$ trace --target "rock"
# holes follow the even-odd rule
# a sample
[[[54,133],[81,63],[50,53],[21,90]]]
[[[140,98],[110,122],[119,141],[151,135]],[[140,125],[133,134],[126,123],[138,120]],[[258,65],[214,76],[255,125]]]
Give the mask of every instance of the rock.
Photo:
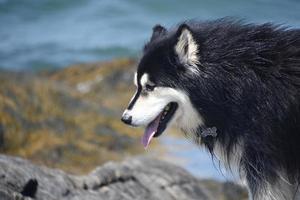
[[[202,180],[201,182],[204,186],[205,184],[205,188],[212,192],[213,199],[231,200],[247,200],[248,198],[248,193],[246,189],[235,183],[228,181],[221,183],[214,180]]]
[[[149,200],[163,199],[164,200],[191,200],[195,199],[200,200],[215,200],[216,194],[225,189],[232,196],[228,196],[231,200],[236,199],[242,200],[242,194],[236,194],[235,191],[246,192],[240,186],[221,183],[214,182],[214,187],[207,185],[205,181],[195,178],[183,169],[172,164],[166,162],[144,157],[136,157],[128,159],[120,163],[113,162],[109,162],[97,168],[89,174],[84,176],[77,176],[68,174],[60,170],[43,167],[35,165],[26,160],[19,158],[1,155],[0,160],[0,199],[11,200],[21,199],[58,200],[56,199],[65,200],[69,199],[76,200],[82,200],[86,199],[93,200],[130,200],[134,199]],[[228,199],[226,196],[219,197],[223,200]],[[217,188],[217,191],[212,188]],[[233,194],[237,195],[234,198]]]

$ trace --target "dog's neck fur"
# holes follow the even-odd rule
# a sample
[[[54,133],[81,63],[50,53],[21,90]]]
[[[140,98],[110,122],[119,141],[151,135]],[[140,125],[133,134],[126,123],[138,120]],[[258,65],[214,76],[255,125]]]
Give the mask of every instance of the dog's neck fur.
[[[300,188],[299,183],[291,183],[285,171],[280,169],[277,173],[278,178],[272,183],[263,177],[260,178],[265,182],[260,183],[259,187],[255,188],[251,188],[248,186],[252,185],[247,182],[245,171],[241,162],[244,150],[243,149],[243,145],[241,141],[237,142],[234,146],[229,154],[222,145],[222,144],[218,142],[216,137],[210,136],[205,137],[201,136],[197,141],[198,144],[200,140],[211,152],[217,160],[221,162],[227,171],[230,171],[236,178],[236,174],[240,179],[242,184],[248,188],[249,192],[249,199],[252,200],[300,200]],[[211,143],[207,143],[207,141],[213,142],[213,147],[211,147]],[[247,165],[251,165],[251,163],[247,163]]]
[[[299,180],[295,179],[294,181],[290,180],[285,169],[275,170],[275,176],[270,178],[269,176],[265,175],[266,172],[260,169],[260,165],[264,165],[263,160],[254,164],[245,159],[247,151],[245,149],[245,143],[242,136],[228,149],[228,144],[220,140],[221,137],[228,137],[225,135],[232,134],[228,132],[229,128],[219,129],[213,126],[207,127],[203,118],[202,123],[197,130],[183,130],[189,138],[191,138],[198,144],[205,146],[213,156],[219,160],[225,168],[227,170],[238,176],[248,188],[250,197],[251,200],[300,200],[300,193],[298,189]],[[251,172],[249,169],[255,170]]]
[[[293,183],[290,182],[286,172],[282,169],[277,171],[277,179],[271,182],[265,177],[260,177],[261,182],[255,188],[251,188],[252,184],[247,181],[247,177],[246,173],[244,169],[246,165],[251,165],[251,163],[242,162],[242,158],[244,153],[244,147],[243,141],[239,141],[231,148],[230,152],[227,152],[225,147],[218,141],[218,134],[215,127],[205,127],[205,125],[201,125],[196,132],[190,133],[185,131],[186,135],[190,136],[197,144],[204,145],[218,161],[220,161],[227,171],[231,172],[235,177],[239,176],[238,177],[241,181],[240,183],[244,185],[248,188],[249,192],[249,199],[252,200],[300,200],[300,189],[299,182]]]

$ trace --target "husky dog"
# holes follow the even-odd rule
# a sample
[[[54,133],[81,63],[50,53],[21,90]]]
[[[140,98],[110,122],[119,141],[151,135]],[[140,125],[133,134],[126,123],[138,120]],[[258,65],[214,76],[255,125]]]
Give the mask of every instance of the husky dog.
[[[258,25],[245,23],[228,18],[209,22],[187,21],[169,30],[159,25],[154,26],[150,41],[146,44],[134,78],[137,89],[122,117],[122,121],[129,125],[147,127],[141,141],[146,148],[153,137],[158,137],[169,127],[174,124],[189,136],[193,138],[196,143],[207,148],[211,154],[221,159],[229,170],[236,166],[240,175],[248,187],[251,199],[258,200],[290,200],[299,198],[300,168],[300,29],[285,28],[268,23]]]

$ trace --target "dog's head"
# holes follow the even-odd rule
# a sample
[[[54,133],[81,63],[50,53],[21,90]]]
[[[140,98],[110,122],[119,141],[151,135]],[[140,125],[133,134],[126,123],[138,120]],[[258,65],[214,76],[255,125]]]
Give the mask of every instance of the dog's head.
[[[145,147],[149,144],[151,139],[160,135],[173,123],[185,131],[191,131],[203,123],[202,119],[191,101],[188,93],[184,87],[191,84],[189,81],[192,76],[197,76],[198,70],[198,46],[192,32],[188,26],[183,24],[175,31],[168,33],[164,27],[158,25],[153,28],[153,33],[149,43],[145,45],[143,57],[141,59],[134,77],[134,83],[137,87],[136,91],[122,117],[122,121],[133,126],[146,126],[145,134],[142,138],[142,142]]]

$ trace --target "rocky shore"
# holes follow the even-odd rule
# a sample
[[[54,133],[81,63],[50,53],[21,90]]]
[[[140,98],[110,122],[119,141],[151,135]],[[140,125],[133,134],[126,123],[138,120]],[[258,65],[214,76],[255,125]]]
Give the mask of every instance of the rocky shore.
[[[68,174],[61,170],[53,169],[35,165],[28,161],[20,158],[0,155],[0,200],[34,199],[45,200],[82,200],[86,199],[93,200],[131,200],[135,199],[140,200],[216,200],[242,200],[247,199],[246,191],[242,187],[230,182],[221,183],[216,181],[202,180],[195,178],[183,169],[172,164],[162,161],[144,157],[134,157],[121,162],[109,162],[95,169],[90,174],[79,176]]]

